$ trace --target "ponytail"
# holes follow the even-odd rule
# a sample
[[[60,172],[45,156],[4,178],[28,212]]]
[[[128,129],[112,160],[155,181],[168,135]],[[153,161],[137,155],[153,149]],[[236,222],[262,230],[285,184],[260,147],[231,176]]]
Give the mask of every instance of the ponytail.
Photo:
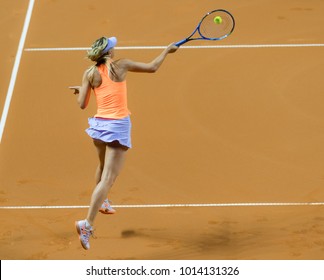
[[[87,58],[97,63],[88,69],[87,77],[91,84],[93,79],[93,78],[96,68],[102,64],[105,64],[109,56],[107,52],[103,53],[108,43],[108,39],[105,37],[101,37],[93,43],[90,50],[87,53]]]

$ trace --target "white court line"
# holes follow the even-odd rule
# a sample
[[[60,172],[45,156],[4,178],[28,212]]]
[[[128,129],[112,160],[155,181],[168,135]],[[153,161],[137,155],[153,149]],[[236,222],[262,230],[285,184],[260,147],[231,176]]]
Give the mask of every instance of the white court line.
[[[181,46],[181,49],[202,49],[233,48],[274,48],[309,47],[324,47],[324,44],[319,43],[317,44],[259,44],[225,45],[219,45],[197,46]],[[30,52],[53,51],[85,51],[91,49],[86,47],[72,47],[68,48],[26,48],[25,51]],[[167,46],[124,46],[122,47],[116,47],[117,50],[132,50],[153,49],[165,49]]]
[[[261,207],[292,206],[324,206],[324,202],[266,202],[264,203],[222,203],[200,204],[149,204],[127,205],[111,205],[115,208],[167,208],[190,207]],[[26,209],[24,210],[33,209],[72,209],[89,208],[89,206],[0,206],[0,210],[17,210]]]
[[[0,144],[1,142],[2,136],[8,113],[16,79],[21,57],[26,36],[31,16],[34,3],[34,0],[30,0],[23,31],[19,45],[18,51],[16,57],[15,63],[11,78],[6,100],[0,124]],[[280,48],[303,47],[324,47],[324,44],[318,43],[316,44],[252,44],[248,45],[244,44],[238,45],[219,45],[197,46],[182,46],[181,49],[213,49],[220,48],[224,49],[243,48]],[[85,51],[91,49],[86,47],[74,47],[70,48],[27,48],[24,50],[28,52],[61,51]],[[121,50],[128,50],[159,49],[163,49],[167,46],[126,46],[122,47],[116,47],[116,49]]]
[[[29,3],[23,28],[19,43],[14,65],[11,76],[10,83],[8,89],[6,98],[2,115],[0,122],[0,144],[1,142],[3,133],[10,106],[11,101],[16,81],[18,71],[22,54],[29,25],[31,18],[32,13],[35,0],[30,0]]]

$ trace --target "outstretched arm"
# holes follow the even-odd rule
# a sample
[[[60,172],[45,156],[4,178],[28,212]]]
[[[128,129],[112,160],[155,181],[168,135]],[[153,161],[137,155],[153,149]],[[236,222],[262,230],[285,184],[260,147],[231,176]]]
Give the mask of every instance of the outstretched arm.
[[[153,73],[157,71],[162,64],[166,57],[169,53],[173,53],[177,51],[178,47],[173,44],[171,44],[165,49],[164,49],[162,53],[150,62],[149,63],[135,62],[131,60],[126,59],[122,59],[118,61],[118,66],[126,72],[128,71],[135,72]]]

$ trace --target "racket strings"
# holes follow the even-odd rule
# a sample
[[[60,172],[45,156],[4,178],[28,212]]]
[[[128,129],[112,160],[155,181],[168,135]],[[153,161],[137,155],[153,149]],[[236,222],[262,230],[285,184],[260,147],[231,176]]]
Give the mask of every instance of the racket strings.
[[[211,39],[219,39],[229,35],[233,31],[234,27],[234,21],[232,17],[232,16],[225,12],[221,12],[217,12],[211,13],[206,16],[202,21],[199,28],[200,35],[206,38]],[[214,18],[219,17],[221,18],[221,22],[217,22]]]

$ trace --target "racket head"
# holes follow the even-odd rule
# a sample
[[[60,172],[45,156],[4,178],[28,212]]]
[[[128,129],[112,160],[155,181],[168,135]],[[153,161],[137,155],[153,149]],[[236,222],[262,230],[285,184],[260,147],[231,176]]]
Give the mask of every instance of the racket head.
[[[202,19],[198,27],[198,31],[200,35],[203,39],[210,40],[220,40],[225,38],[229,36],[234,30],[235,26],[235,22],[234,18],[231,13],[223,9],[218,9],[210,12],[205,15]],[[221,17],[221,22],[216,22],[215,18]]]

